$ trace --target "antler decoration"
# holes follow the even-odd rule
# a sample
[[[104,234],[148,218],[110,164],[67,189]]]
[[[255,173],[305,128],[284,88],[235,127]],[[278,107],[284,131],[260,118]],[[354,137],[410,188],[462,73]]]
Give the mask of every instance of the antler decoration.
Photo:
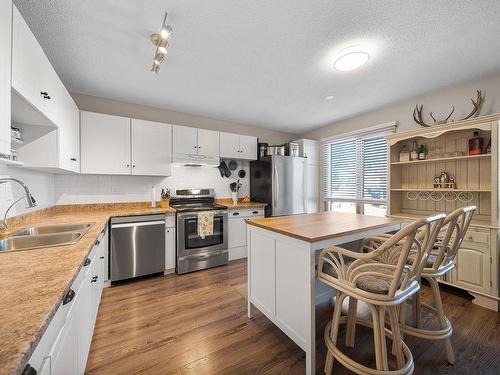
[[[435,125],[446,124],[454,112],[455,108],[453,105],[452,110],[448,116],[443,120],[437,120],[434,116],[432,112],[430,112],[430,117],[434,120],[434,124],[430,125],[426,123],[423,119],[423,105],[416,105],[413,112],[413,118],[416,123],[424,127],[429,127]],[[477,90],[477,96],[476,100],[472,99],[471,100],[473,107],[472,111],[466,116],[457,121],[462,121],[470,118],[475,115],[479,114],[479,112],[483,103],[484,98],[482,94],[481,90]]]
[[[483,103],[484,98],[482,95],[482,94],[481,90],[477,90],[477,97],[475,102],[474,99],[471,99],[471,101],[474,107],[472,111],[465,117],[460,120],[460,121],[465,120],[471,117],[476,114],[479,114],[479,112]]]

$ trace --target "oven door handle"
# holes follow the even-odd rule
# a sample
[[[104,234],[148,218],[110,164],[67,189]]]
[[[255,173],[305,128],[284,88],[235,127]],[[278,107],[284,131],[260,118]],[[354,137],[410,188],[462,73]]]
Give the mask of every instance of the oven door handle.
[[[178,219],[185,219],[196,218],[198,217],[197,213],[187,212],[183,213],[178,213],[177,215]],[[218,210],[214,215],[214,218],[220,217],[225,218],[223,217],[227,216],[227,211],[223,210],[225,211]]]

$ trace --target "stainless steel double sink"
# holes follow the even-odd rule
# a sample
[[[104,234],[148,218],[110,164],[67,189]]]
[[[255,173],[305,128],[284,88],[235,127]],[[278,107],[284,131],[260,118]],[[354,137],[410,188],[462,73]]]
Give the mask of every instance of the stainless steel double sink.
[[[78,242],[83,236],[95,223],[79,223],[77,224],[56,224],[24,228],[12,233],[4,238],[0,239],[0,252],[5,252],[25,250],[57,246],[69,245]]]

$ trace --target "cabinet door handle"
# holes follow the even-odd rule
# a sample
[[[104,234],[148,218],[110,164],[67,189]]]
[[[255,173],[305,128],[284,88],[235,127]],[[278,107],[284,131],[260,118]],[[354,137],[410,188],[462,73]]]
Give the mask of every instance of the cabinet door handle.
[[[97,282],[98,278],[98,276],[95,276],[91,279],[91,283],[96,282]]]
[[[258,211],[253,211],[252,214],[258,214]]]
[[[105,257],[103,256],[101,256],[100,259],[105,259]]]
[[[126,167],[129,168],[130,166],[130,164],[126,164]]]
[[[74,298],[76,294],[74,291],[75,290],[70,289],[65,296],[63,300],[63,305],[65,305],[71,302]]]
[[[131,166],[134,168],[137,166],[134,164]]]
[[[43,99],[47,99],[50,100],[51,98],[48,94],[48,92],[43,91],[41,92],[40,93]]]
[[[89,258],[86,258],[85,263],[84,261],[84,266],[86,266],[90,265],[91,261]]]
[[[239,214],[239,212],[235,212],[231,215],[236,216],[240,215]]]
[[[76,158],[71,158],[70,160],[74,162],[78,161],[77,160]]]

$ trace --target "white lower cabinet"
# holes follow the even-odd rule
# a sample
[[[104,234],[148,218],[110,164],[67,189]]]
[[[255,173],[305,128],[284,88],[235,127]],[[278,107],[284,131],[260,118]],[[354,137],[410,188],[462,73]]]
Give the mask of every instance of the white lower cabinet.
[[[62,375],[84,373],[79,371],[79,367],[78,354],[76,348],[77,348],[78,330],[78,324],[79,324],[77,311],[73,311],[68,317],[63,330],[61,330],[61,342],[56,342],[56,346],[58,346],[59,351],[56,353],[51,353],[49,364],[51,363],[50,373],[52,375]]]
[[[85,370],[101,295],[105,272],[103,258],[107,252],[108,244],[106,231],[103,231],[96,242],[85,263],[72,284],[64,300],[61,304],[29,360],[28,364],[40,374],[63,375],[83,374]]]
[[[230,209],[228,212],[228,251],[229,261],[247,257],[247,244],[246,219],[254,217],[264,217],[264,208],[256,208],[254,209]]]
[[[166,273],[175,272],[176,260],[176,235],[175,220],[175,216],[167,216],[166,221],[165,246],[165,269]]]

